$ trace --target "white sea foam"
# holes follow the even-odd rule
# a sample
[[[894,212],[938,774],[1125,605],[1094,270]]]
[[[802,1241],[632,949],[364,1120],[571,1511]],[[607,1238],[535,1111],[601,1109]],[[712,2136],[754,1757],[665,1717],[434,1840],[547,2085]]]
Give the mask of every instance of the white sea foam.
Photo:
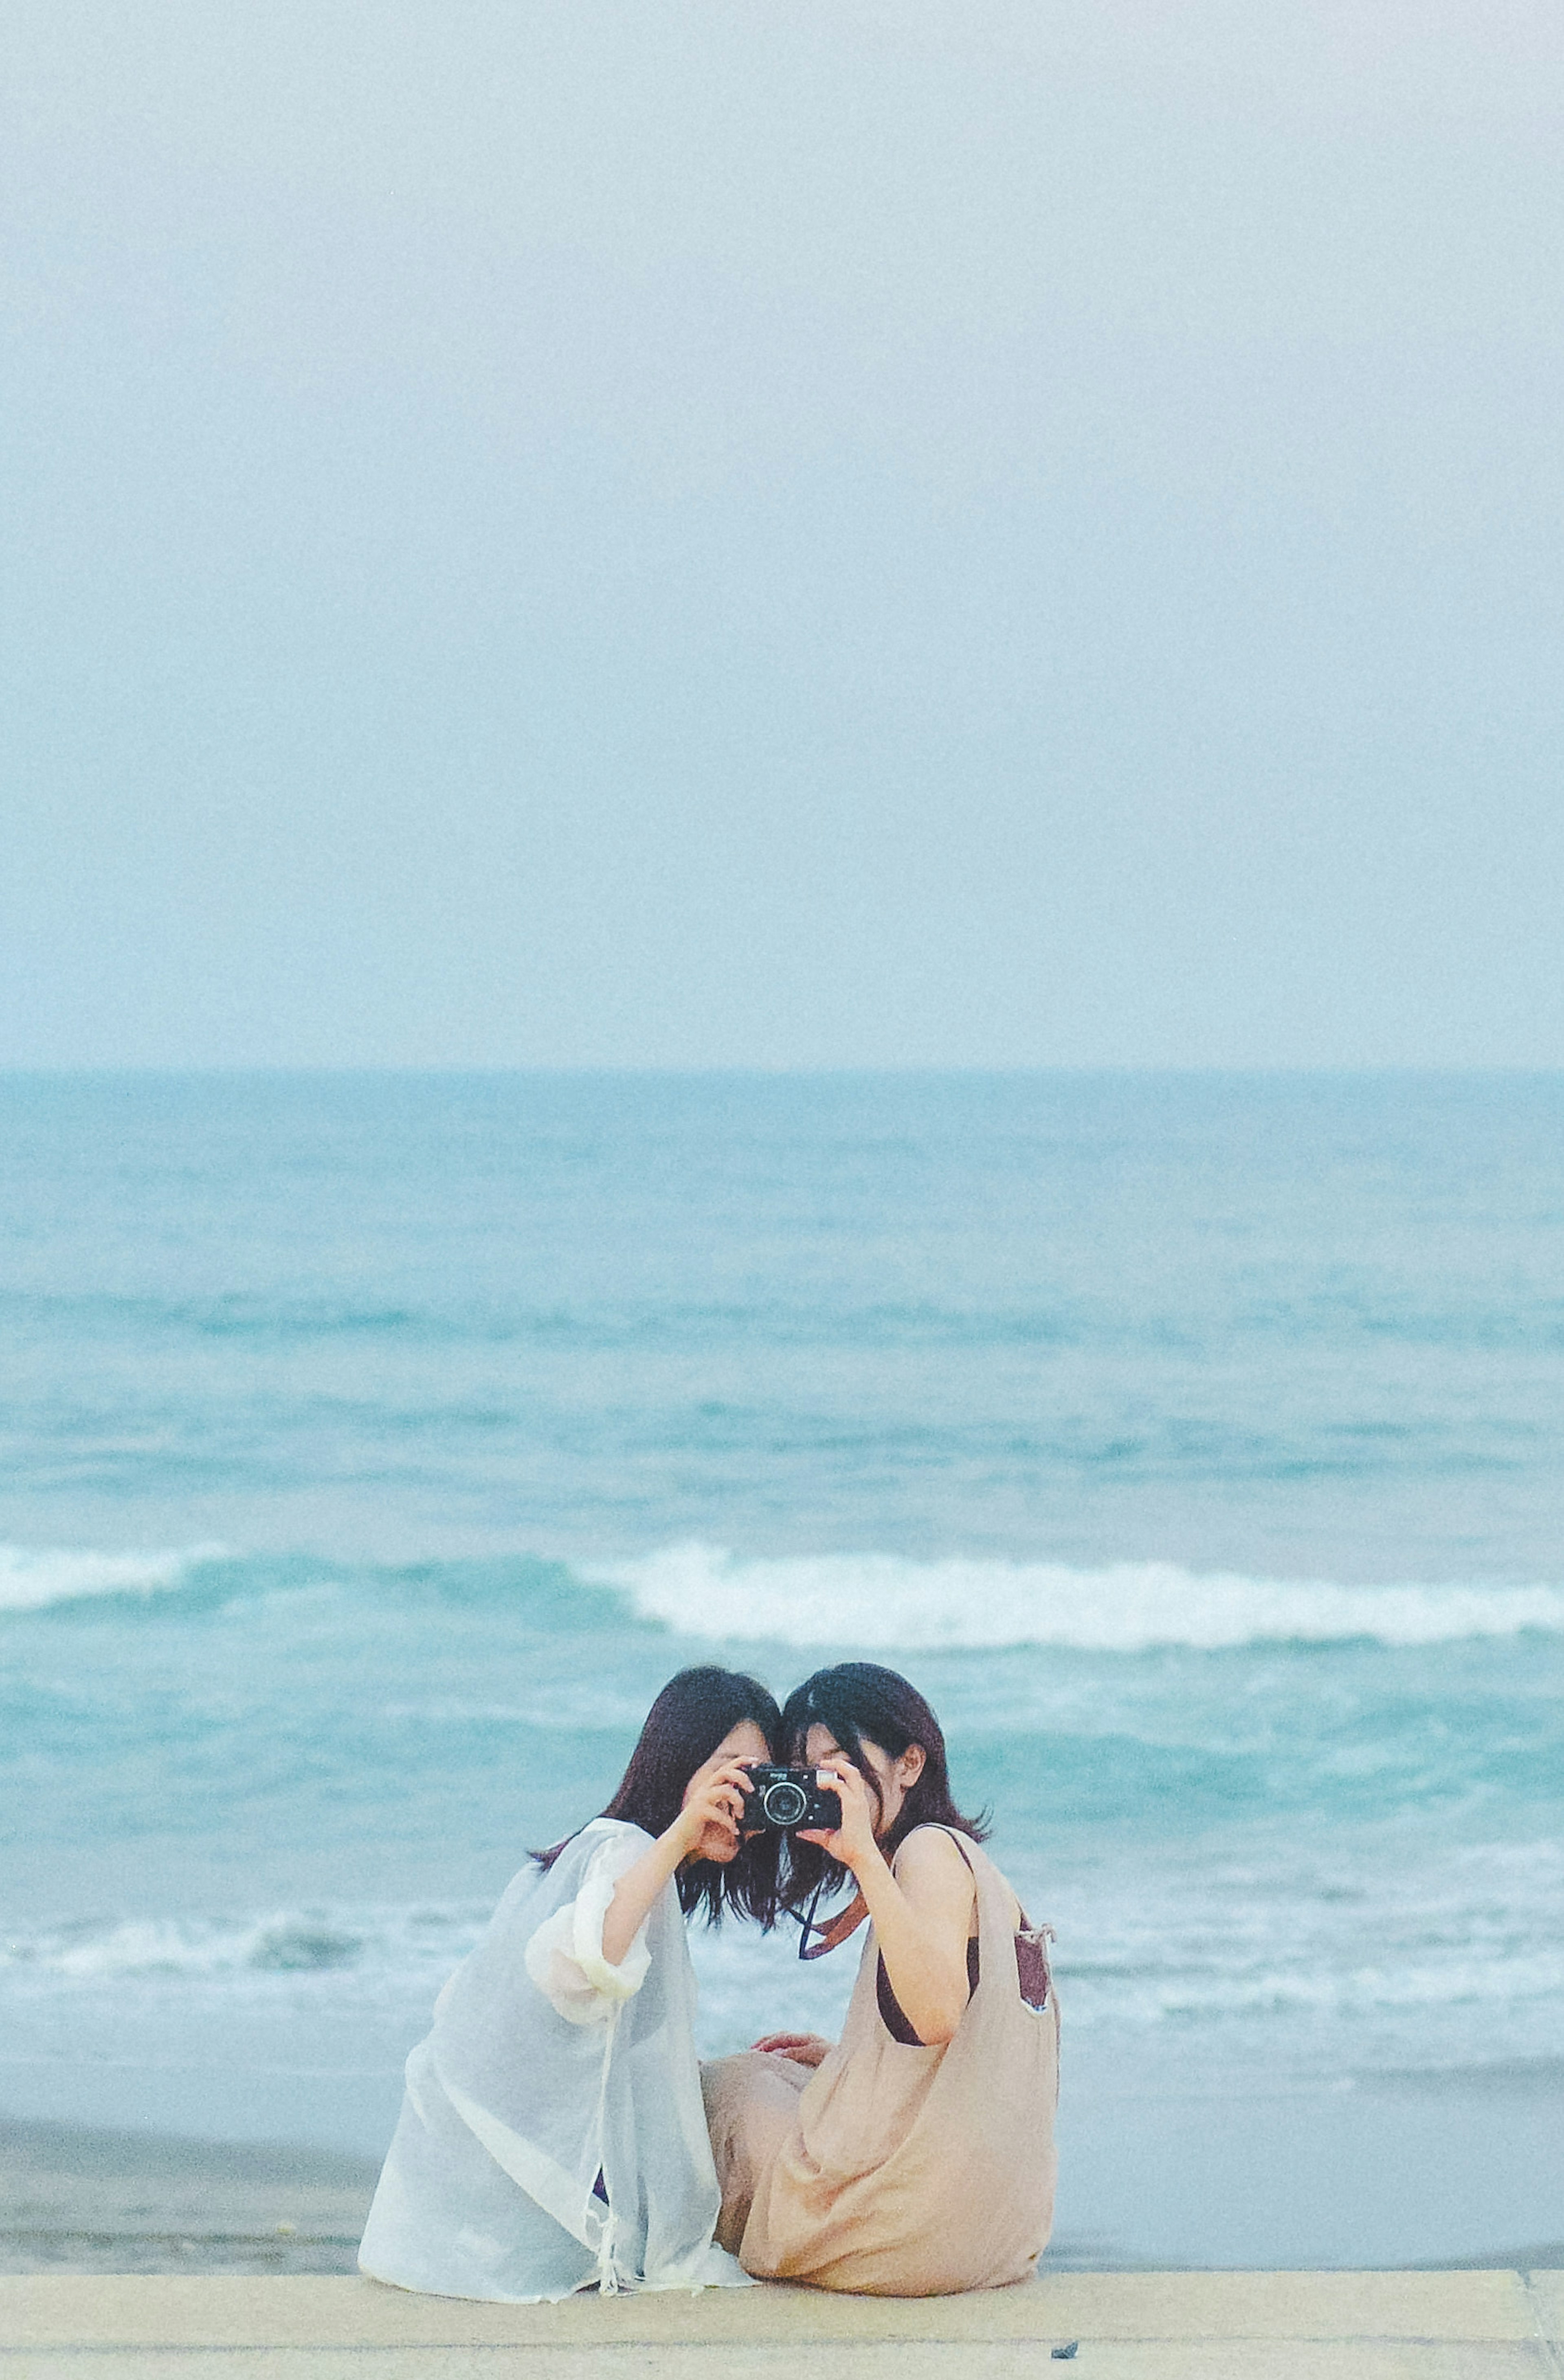
[[[1564,1633],[1564,1587],[1549,1585],[1412,1585],[1359,1586],[1197,1573],[1167,1562],[1125,1563],[1092,1570],[992,1560],[955,1559],[923,1563],[878,1554],[751,1560],[700,1543],[687,1543],[583,1573],[629,1593],[641,1616],[694,1633],[778,1641],[800,1646],[854,1646],[884,1651],[1045,1645],[1130,1653],[1166,1645],[1216,1649],[1263,1642],[1375,1640],[1393,1646],[1414,1646],[1477,1637],[1508,1637],[1528,1629]]]
[[[1090,1921],[1063,1919],[1056,1959],[1075,2022],[1097,2030],[1314,2011],[1344,2019],[1479,2005],[1514,2010],[1564,1990],[1564,1955],[1530,1927],[1504,1949],[1411,1941],[1395,1923],[1373,1937],[1380,1956],[1365,1961],[1358,1927],[1337,1928],[1309,1897],[1265,1910],[1265,1924],[1216,1931],[1163,1910],[1155,1944],[1141,1921],[1143,1910],[1099,1894]],[[52,1997],[72,1988],[99,1997],[132,1990],[267,1998],[300,1981],[353,2001],[391,1992],[419,2008],[481,1934],[486,1911],[352,1907],[205,1919],[153,1916],[17,1931],[0,1944],[0,1989]],[[823,1995],[834,2022],[851,1982],[854,1960],[838,1960],[822,1978],[744,1931],[692,1939],[712,2017],[736,2038],[762,2003],[781,2022],[820,2022]]]
[[[351,1969],[370,1977],[421,1978],[427,1971],[442,1974],[471,1947],[488,1912],[470,1909],[414,1908],[305,1909],[227,1917],[153,1917],[78,1922],[10,1932],[0,1943],[0,1973],[14,1983],[116,1985],[130,1979],[163,1978],[199,1982],[208,1979],[331,1973]]]
[[[1564,1962],[1556,1927],[1564,1855],[1552,1839],[1412,1850],[1398,1840],[1368,1854],[1318,1852],[1311,1864],[1289,1852],[1216,1871],[1200,1843],[1035,1857],[1008,1864],[1030,1907],[1057,1925],[1057,1970],[1070,2034],[1122,2046],[1175,2036],[1185,2052],[1297,2071],[1459,2067],[1485,2059],[1553,2058]],[[74,2057],[124,2056],[128,2026],[153,2057],[219,2023],[241,2058],[276,2054],[278,2023],[318,2050],[326,2021],[350,2028],[341,2038],[407,2046],[423,2027],[438,1987],[480,1936],[489,1912],[482,1903],[319,1903],[256,1911],[119,1915],[14,1926],[0,1937],[0,2034],[7,2043],[72,2041]],[[719,2055],[752,2040],[758,2023],[831,2033],[838,2024],[857,1964],[855,1949],[816,1967],[800,1965],[788,1935],[764,1940],[750,1927],[690,1935],[701,1982],[703,2049]]]
[[[0,1611],[41,1609],[64,1601],[105,1595],[153,1594],[178,1586],[195,1565],[223,1556],[223,1547],[207,1544],[163,1551],[107,1553],[90,1549],[31,1548],[9,1545],[0,1546]]]

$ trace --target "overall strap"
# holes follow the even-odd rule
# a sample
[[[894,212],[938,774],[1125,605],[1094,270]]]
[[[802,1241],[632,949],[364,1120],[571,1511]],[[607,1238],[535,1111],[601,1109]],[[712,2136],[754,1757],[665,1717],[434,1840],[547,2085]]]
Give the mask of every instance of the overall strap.
[[[867,1904],[861,1891],[835,1916],[820,1925],[813,1914],[825,1888],[826,1879],[823,1877],[802,1923],[798,1958],[806,1962],[822,1957],[841,1945],[858,1930],[868,1915]],[[971,1871],[971,1865],[955,1830],[938,1824],[937,1830],[948,1833]]]
[[[1046,1944],[1054,1938],[1052,1927],[1033,1928],[1018,1899],[1019,1925],[1013,1933],[1020,1995],[1023,2004],[1038,2012],[1047,2007],[1052,1997],[1052,1976]],[[974,1877],[974,1885],[978,1885],[977,1872],[957,1829],[944,1827]],[[980,1885],[977,1893],[980,1931],[982,1924],[982,1892]]]

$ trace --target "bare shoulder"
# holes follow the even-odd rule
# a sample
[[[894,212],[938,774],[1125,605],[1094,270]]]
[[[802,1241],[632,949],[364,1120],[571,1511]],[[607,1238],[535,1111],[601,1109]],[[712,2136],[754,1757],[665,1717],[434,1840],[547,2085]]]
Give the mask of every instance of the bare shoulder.
[[[898,1848],[892,1865],[898,1881],[915,1897],[925,1896],[951,1904],[970,1904],[975,1889],[971,1872],[949,1833],[940,1827],[927,1826],[915,1828]]]
[[[961,1852],[947,1829],[931,1825],[915,1829],[899,1847],[893,1862],[894,1873],[912,1899],[936,1900],[945,1906],[971,1908],[975,1898],[975,1880]],[[990,1862],[989,1865],[1003,1888],[1011,1911],[1011,1924],[1019,1928],[1022,1922],[1022,1908],[1011,1884]]]

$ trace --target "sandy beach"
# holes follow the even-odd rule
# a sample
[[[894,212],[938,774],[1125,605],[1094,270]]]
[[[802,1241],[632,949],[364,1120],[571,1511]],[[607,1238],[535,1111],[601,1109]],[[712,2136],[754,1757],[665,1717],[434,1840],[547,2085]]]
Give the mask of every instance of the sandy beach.
[[[216,2143],[53,2123],[0,2121],[0,2273],[12,2275],[318,2276],[350,2274],[379,2166],[375,2160],[305,2147]],[[1468,2242],[1419,2260],[1420,2269],[1564,2269],[1564,2225],[1546,2187],[1533,2200],[1538,2222],[1506,2238],[1487,2237],[1495,2219],[1478,2208],[1470,2213]],[[1066,2225],[1045,2260],[1050,2273],[1139,2271],[1171,2262]],[[1209,2127],[1196,2138],[1188,2173],[1195,2195],[1219,2188],[1237,2195],[1252,2168],[1228,2147],[1229,2172],[1224,2178]],[[1341,2168],[1337,2192],[1348,2216],[1364,2178]],[[1171,2154],[1167,2125],[1159,2143],[1149,2121],[1141,2138],[1140,2155]],[[1497,2140],[1507,2138],[1503,2106],[1490,2110]],[[1331,2262],[1345,2267],[1375,2260],[1346,2254]],[[1315,2148],[1329,2155],[1341,2144],[1327,2136]],[[1522,2153],[1524,2173],[1541,2180]]]
[[[220,2144],[49,2123],[0,2121],[0,2273],[312,2275],[351,2273],[378,2167],[375,2161],[308,2149]]]

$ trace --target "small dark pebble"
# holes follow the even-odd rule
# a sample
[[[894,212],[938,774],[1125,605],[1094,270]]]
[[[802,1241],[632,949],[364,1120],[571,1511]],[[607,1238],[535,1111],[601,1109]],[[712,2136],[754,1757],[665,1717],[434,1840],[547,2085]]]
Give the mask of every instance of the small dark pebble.
[[[1072,2340],[1068,2343],[1051,2349],[1051,2360],[1073,2360],[1078,2353],[1079,2340]]]

